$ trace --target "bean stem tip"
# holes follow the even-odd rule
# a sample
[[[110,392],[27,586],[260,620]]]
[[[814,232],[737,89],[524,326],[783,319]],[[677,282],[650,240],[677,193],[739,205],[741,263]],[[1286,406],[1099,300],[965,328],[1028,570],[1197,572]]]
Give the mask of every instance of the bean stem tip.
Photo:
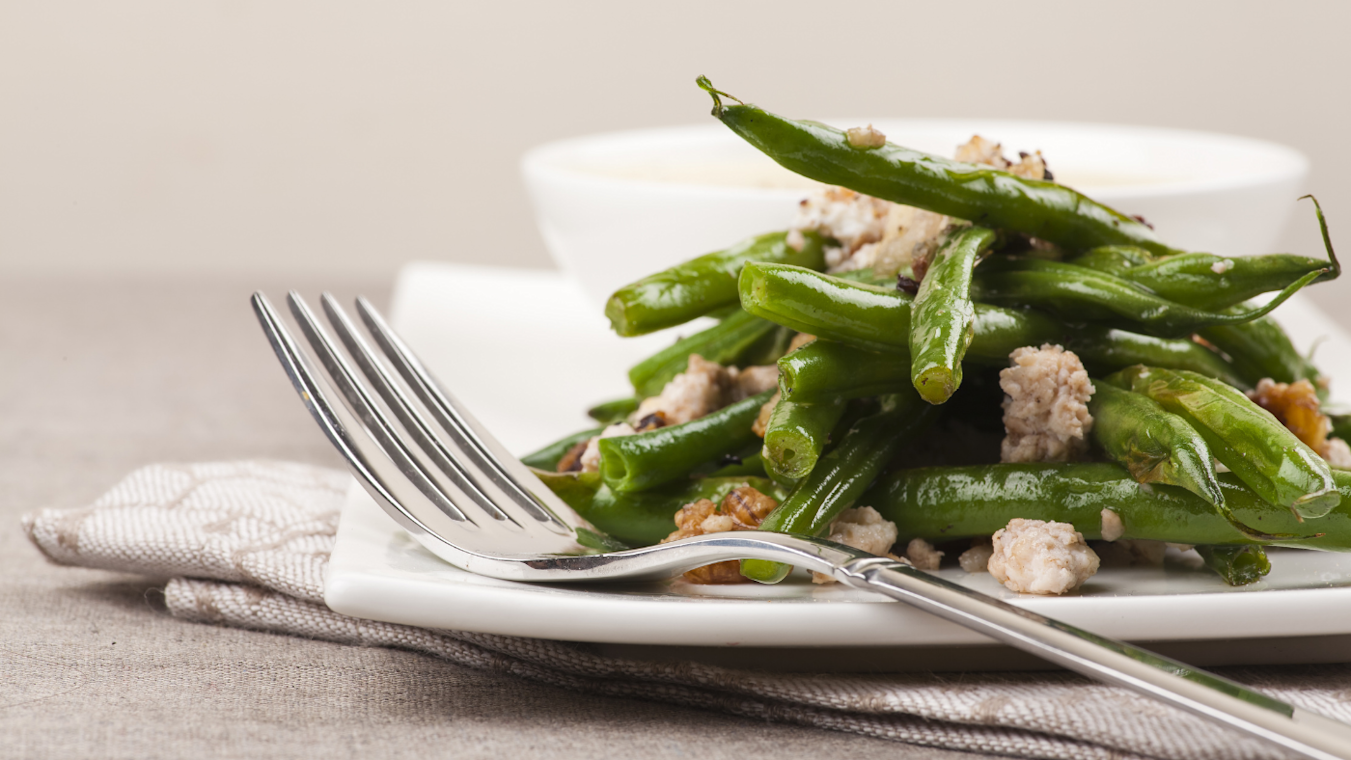
[[[744,102],[732,95],[714,88],[708,77],[704,75],[701,75],[696,78],[696,83],[700,88],[709,93],[715,103],[711,114],[716,117],[721,118],[724,108],[721,98],[725,97],[738,103],[744,106]]]

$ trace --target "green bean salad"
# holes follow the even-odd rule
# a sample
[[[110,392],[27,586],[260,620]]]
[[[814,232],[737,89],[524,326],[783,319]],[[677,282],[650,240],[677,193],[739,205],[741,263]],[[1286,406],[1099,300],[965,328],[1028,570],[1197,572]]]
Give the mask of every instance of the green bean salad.
[[[605,310],[618,336],[637,336],[710,316],[718,321],[635,365],[628,374],[635,394],[591,409],[598,424],[524,458],[550,488],[601,531],[628,547],[729,530],[768,530],[823,537],[936,570],[947,556],[967,572],[988,572],[1013,591],[1054,595],[1074,590],[1105,564],[1159,564],[1168,545],[1191,552],[1230,585],[1253,583],[1270,570],[1264,546],[1351,551],[1351,421],[1322,412],[1328,382],[1269,314],[1298,290],[1341,274],[1322,211],[1313,199],[1326,257],[1275,254],[1233,258],[1171,247],[1148,225],[1057,183],[1040,152],[1007,159],[1000,144],[976,135],[949,160],[895,145],[870,124],[844,129],[781,117],[731,97],[700,77],[719,121],[782,166],[824,185],[801,202],[790,225],[685,262],[618,289]],[[780,582],[792,568],[760,559],[714,564],[685,574],[693,583]]]

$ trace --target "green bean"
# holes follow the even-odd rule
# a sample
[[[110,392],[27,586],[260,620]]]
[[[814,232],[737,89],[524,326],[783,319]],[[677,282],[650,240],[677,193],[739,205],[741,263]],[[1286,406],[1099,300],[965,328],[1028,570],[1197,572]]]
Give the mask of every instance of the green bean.
[[[1319,518],[1338,505],[1340,498],[1328,464],[1267,411],[1258,406],[1240,391],[1222,382],[1191,372],[1136,366],[1107,377],[1105,382],[1148,396],[1170,412],[1179,415],[1201,434],[1216,458],[1260,496],[1275,505],[1289,508],[1300,518]]]
[[[1067,263],[1015,256],[1000,256],[985,262],[976,273],[973,289],[976,298],[997,303],[1045,308],[1072,320],[1123,320],[1149,333],[1172,336],[1187,335],[1202,327],[1246,322],[1267,314],[1299,290],[1331,270],[1326,268],[1310,272],[1286,287],[1266,305],[1239,311],[1209,311],[1168,300],[1114,275]]]
[[[1007,464],[898,470],[885,476],[857,501],[875,507],[885,518],[896,523],[901,541],[919,537],[934,542],[991,535],[1016,517],[1070,523],[1088,539],[1101,538],[1102,510],[1111,509],[1122,519],[1124,538],[1157,540],[1188,544],[1266,544],[1351,552],[1351,498],[1347,498],[1325,516],[1302,523],[1298,516],[1261,498],[1231,472],[1218,475],[1227,505],[1243,524],[1258,526],[1268,534],[1300,534],[1300,537],[1265,540],[1244,535],[1206,501],[1183,489],[1166,486],[1141,487],[1122,466],[1112,463],[1085,464]],[[1333,476],[1340,493],[1351,497],[1351,471],[1335,471]]]
[[[1206,327],[1198,330],[1199,336],[1229,356],[1234,370],[1249,387],[1255,386],[1262,378],[1270,378],[1276,382],[1293,383],[1300,379],[1309,379],[1322,395],[1326,395],[1325,383],[1318,369],[1296,349],[1282,327],[1272,317],[1268,316],[1244,324]]]
[[[629,397],[605,402],[594,406],[587,411],[588,416],[597,421],[607,425],[623,421],[638,408],[640,401],[639,397]]]
[[[851,425],[837,446],[823,456],[809,474],[761,524],[763,530],[816,536],[824,533],[839,514],[851,506],[903,446],[937,416],[936,408],[925,405],[913,390],[883,398],[882,407],[877,413],[862,418]],[[741,564],[742,575],[762,583],[778,583],[792,569],[785,564],[764,560],[743,560]]]
[[[645,490],[685,477],[698,466],[743,449],[756,441],[757,437],[751,427],[772,392],[766,391],[689,422],[633,435],[604,438],[599,441],[601,477],[612,490],[622,493]]]
[[[909,338],[912,384],[924,399],[932,404],[943,404],[960,386],[962,379],[961,363],[974,334],[975,308],[970,296],[973,268],[996,242],[996,232],[982,227],[966,227],[949,234],[936,253],[912,303]]]
[[[564,455],[579,443],[586,441],[602,432],[604,428],[600,427],[572,434],[550,444],[534,452],[521,457],[521,461],[529,466],[543,470],[554,470]]]
[[[1147,265],[1159,260],[1146,250],[1134,246],[1114,245],[1094,248],[1076,257],[1069,259],[1069,263],[1090,268],[1120,276],[1124,272],[1132,268]]]
[[[769,261],[787,263],[820,269],[824,267],[823,239],[814,232],[805,232],[800,251],[786,241],[787,233],[779,232],[756,236],[727,249],[699,257],[654,274],[618,289],[608,300],[605,311],[615,332],[622,336],[635,336],[681,324],[719,308],[736,303],[737,278],[742,267],[747,261]]]
[[[841,397],[848,399],[898,391],[910,382],[910,361],[904,353],[881,353],[834,341],[819,339],[779,360],[780,386],[786,400],[801,403],[813,403],[822,399]],[[1100,326],[1089,325],[1081,328],[1065,329],[1065,338],[1049,335],[1038,336],[1044,341],[1060,341],[1080,358],[1093,375],[1102,375],[1136,364],[1196,371],[1243,388],[1252,387],[1238,376],[1222,357],[1191,340],[1158,338]],[[974,363],[1007,366],[1005,357],[971,357]]]
[[[728,362],[739,367],[754,366],[763,366],[773,364],[788,352],[788,348],[797,332],[775,324],[775,327],[750,346],[739,356]]]
[[[1250,537],[1271,540],[1290,537],[1265,533],[1238,522],[1226,505],[1215,471],[1212,454],[1203,437],[1181,417],[1164,410],[1162,406],[1148,397],[1099,382],[1088,406],[1094,421],[1092,435],[1111,459],[1126,467],[1135,479],[1142,484],[1160,484],[1181,487],[1205,499],[1236,528]]]
[[[1202,545],[1195,547],[1207,566],[1218,574],[1230,586],[1248,585],[1259,580],[1268,574],[1271,566],[1263,547],[1248,545],[1222,545],[1218,546]]]
[[[903,353],[880,353],[829,340],[820,338],[779,359],[780,387],[785,402],[813,404],[838,399],[851,399],[900,391],[910,384],[910,358]]]
[[[1047,181],[1026,179],[989,167],[966,164],[888,144],[876,149],[853,148],[842,131],[818,123],[787,120],[750,105],[723,105],[721,94],[702,76],[697,83],[714,98],[713,115],[756,148],[791,171],[828,184],[843,186],[875,197],[972,221],[984,226],[1014,230],[1074,251],[1115,244],[1137,245],[1160,255],[1178,252],[1160,242],[1148,227],[1067,187]]]
[[[635,493],[619,493],[606,486],[598,473],[558,473],[535,471],[536,475],[557,495],[583,518],[604,533],[632,546],[643,546],[657,543],[675,530],[674,515],[684,505],[704,498],[718,503],[735,487],[750,485],[763,493],[780,498],[781,494],[773,483],[763,478],[746,477],[706,478],[676,483],[666,487]]]
[[[1194,371],[1244,389],[1254,387],[1225,358],[1189,338],[1171,339],[1145,335],[1099,325],[1086,325],[1072,331],[1064,343],[1065,348],[1075,352],[1093,375],[1105,374],[1136,364]]]
[[[1139,483],[1164,484],[1185,488],[1222,510],[1224,502],[1212,461],[1212,455],[1203,437],[1181,417],[1167,411],[1157,402],[1143,395],[1098,382],[1088,405],[1093,419],[1092,435],[1112,460],[1124,466]]]
[[[790,265],[750,263],[743,269],[740,285],[742,307],[748,312],[798,331],[876,351],[909,355],[911,297],[894,289],[861,284]],[[1004,363],[1015,348],[1057,341],[1065,329],[1054,320],[1037,312],[1003,308],[977,303],[975,307],[974,334],[966,355],[975,361],[987,360]]]
[[[1207,253],[1188,253],[1156,259],[1139,249],[1112,247],[1090,251],[1070,263],[1105,271],[1147,288],[1161,297],[1200,309],[1215,310],[1231,307],[1256,295],[1282,289],[1317,270],[1328,271],[1320,281],[1336,279],[1340,274],[1340,266],[1331,243],[1325,219],[1317,200],[1313,199],[1328,260],[1288,254],[1276,254],[1228,258]]]
[[[815,466],[833,430],[843,415],[845,408],[844,399],[837,397],[814,403],[796,403],[781,398],[774,407],[766,428],[762,452],[767,472],[777,481],[794,481],[806,476]]]
[[[735,363],[756,347],[761,339],[777,330],[773,323],[738,310],[716,325],[693,335],[682,339],[633,366],[629,371],[629,379],[637,395],[644,397],[658,395],[670,380],[687,369],[690,354],[697,354],[710,361],[726,365]]]

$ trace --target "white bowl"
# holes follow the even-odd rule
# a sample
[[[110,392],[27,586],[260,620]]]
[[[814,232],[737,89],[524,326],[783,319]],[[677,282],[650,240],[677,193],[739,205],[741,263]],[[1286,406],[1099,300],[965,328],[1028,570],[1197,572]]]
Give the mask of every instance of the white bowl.
[[[618,287],[674,263],[728,246],[748,236],[787,228],[797,201],[816,183],[786,171],[719,124],[611,133],[554,142],[529,150],[522,159],[522,171],[545,243],[558,266],[578,279],[590,299],[599,305]],[[975,133],[1002,143],[1010,158],[1020,151],[1041,150],[1057,180],[1123,212],[1146,217],[1163,240],[1181,248],[1242,256],[1271,250],[1294,210],[1308,171],[1308,158],[1292,148],[1264,141],[1222,134],[1134,126],[1005,120],[839,119],[826,122],[845,127],[872,123],[893,142],[946,157]]]

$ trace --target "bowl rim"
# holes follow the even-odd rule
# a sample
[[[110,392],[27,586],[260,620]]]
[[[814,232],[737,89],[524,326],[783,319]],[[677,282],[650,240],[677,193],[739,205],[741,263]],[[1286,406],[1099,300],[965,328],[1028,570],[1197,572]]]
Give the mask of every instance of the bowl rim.
[[[1264,170],[1223,177],[1188,178],[1107,186],[1087,184],[1077,188],[1089,196],[1103,196],[1120,201],[1145,197],[1164,198],[1221,191],[1231,191],[1301,179],[1309,173],[1310,160],[1302,151],[1281,143],[1242,135],[1171,127],[1103,122],[967,117],[873,117],[869,119],[820,119],[826,124],[906,123],[929,129],[949,128],[997,134],[1001,126],[1010,130],[1079,131],[1167,141],[1189,145],[1218,144],[1263,155],[1272,165]],[[704,141],[731,134],[717,124],[689,124],[592,133],[551,141],[527,149],[520,158],[520,170],[528,183],[536,180],[568,182],[596,189],[640,188],[680,196],[698,196],[715,198],[796,199],[804,195],[802,188],[771,188],[640,179],[602,174],[567,165],[566,157],[581,153],[646,143],[656,148],[672,141]]]

